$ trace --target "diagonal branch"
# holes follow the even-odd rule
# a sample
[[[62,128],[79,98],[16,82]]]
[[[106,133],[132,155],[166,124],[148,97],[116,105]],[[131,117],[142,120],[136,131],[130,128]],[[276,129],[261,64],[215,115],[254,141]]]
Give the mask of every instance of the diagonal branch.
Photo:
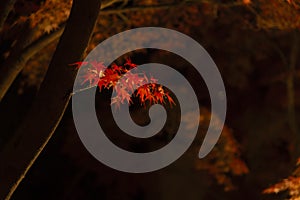
[[[60,37],[64,29],[63,25],[61,28],[54,32],[43,36],[20,52],[18,52],[14,55],[6,60],[3,66],[0,70],[0,102],[4,96],[15,79],[20,72],[31,57],[37,53],[46,46],[50,44],[51,42]]]
[[[77,71],[67,65],[73,63],[81,59],[84,52],[87,46],[99,13],[101,0],[74,0],[70,16],[49,67],[47,73],[34,102],[27,116],[21,124],[13,138],[7,145],[0,154],[0,199],[4,199],[9,200],[14,192],[46,145],[55,131],[62,117],[70,99],[75,76]]]
[[[13,8],[14,4],[15,4],[16,0],[4,0],[4,2],[1,2],[2,6],[0,9],[0,31],[1,31],[6,20],[9,14]]]
[[[106,1],[102,3],[101,8],[102,9],[104,9],[113,5],[117,3],[123,2],[125,5],[127,2],[127,0],[108,0],[110,1]]]

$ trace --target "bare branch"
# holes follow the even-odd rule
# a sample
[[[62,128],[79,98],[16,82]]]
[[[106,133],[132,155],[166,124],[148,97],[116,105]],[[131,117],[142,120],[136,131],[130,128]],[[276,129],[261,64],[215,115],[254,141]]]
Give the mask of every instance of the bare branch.
[[[68,67],[68,64],[73,63],[81,59],[90,38],[99,13],[101,0],[74,0],[70,16],[68,22],[52,59],[46,75],[35,100],[27,116],[20,126],[13,138],[7,145],[0,154],[0,179],[1,183],[0,192],[0,199],[4,199],[9,200],[14,192],[44,148],[52,136],[58,125],[63,115],[71,97],[71,91],[73,86],[77,71],[72,68]]]
[[[127,7],[126,8],[110,9],[104,10],[99,14],[103,15],[107,15],[123,13],[138,11],[148,11],[155,10],[168,9],[174,7],[178,7],[178,6],[183,4],[181,3],[177,3],[175,4],[169,4],[159,5],[145,6]]]
[[[298,127],[296,119],[295,106],[295,92],[294,83],[295,73],[297,62],[297,61],[299,54],[299,40],[298,31],[294,31],[292,39],[292,45],[288,69],[288,76],[286,80],[287,97],[288,109],[288,119],[289,125],[294,136],[296,140],[296,142],[295,146],[298,146],[300,143],[300,136],[298,131]],[[300,150],[296,150],[296,154],[300,153]],[[299,155],[294,155],[298,158]]]
[[[23,58],[20,60],[24,60],[26,62],[34,55],[42,49],[61,36],[64,30],[65,26],[63,25],[62,27],[55,31],[49,34],[43,36],[26,48],[24,50],[21,56],[19,57]],[[24,64],[26,64],[25,62]]]
[[[1,3],[3,7],[0,8],[0,31],[1,31],[6,20],[9,14],[13,8],[14,4],[15,4],[16,0],[4,0],[6,1],[2,2]]]
[[[11,85],[17,76],[23,68],[30,58],[46,46],[56,39],[60,37],[64,29],[64,25],[63,27],[52,33],[43,36],[33,43],[25,48],[23,51],[19,52],[7,59],[3,66],[0,70],[0,102],[4,96]]]
[[[123,2],[123,4],[127,4],[128,0],[108,0],[110,1],[106,1],[102,3],[101,8],[102,9],[104,9],[113,5],[114,4],[121,2]]]
[[[245,6],[245,4],[241,2],[227,3],[218,3],[207,0],[186,0],[176,3],[164,4],[156,5],[142,6],[128,7],[113,9],[109,9],[105,10],[103,7],[102,9],[104,9],[100,14],[103,15],[107,15],[125,13],[129,12],[142,11],[148,11],[168,9],[185,5],[191,5],[207,3],[215,5],[219,7],[226,8],[234,7],[239,6]]]
[[[286,70],[286,72],[275,77],[265,80],[261,81],[261,84],[271,84],[275,82],[284,82],[286,86],[287,96],[287,120],[292,133],[295,140],[295,146],[299,146],[300,142],[300,135],[297,123],[295,109],[295,88],[294,84],[295,78],[300,77],[300,71],[295,69],[297,65],[299,54],[299,32],[294,29],[291,41],[291,49],[289,58],[285,55],[281,48],[274,42],[270,38],[267,32],[265,32],[266,40],[270,43],[272,47],[279,56],[283,65]],[[299,157],[300,153],[300,149],[298,147],[293,153],[295,158]]]

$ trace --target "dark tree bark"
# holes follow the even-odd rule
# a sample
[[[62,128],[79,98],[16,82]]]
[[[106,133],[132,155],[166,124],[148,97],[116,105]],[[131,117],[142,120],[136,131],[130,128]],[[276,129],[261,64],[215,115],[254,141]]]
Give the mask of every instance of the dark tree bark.
[[[0,154],[0,199],[10,199],[13,193],[45,146],[51,137],[59,123],[69,102],[74,81],[77,71],[67,65],[80,60],[86,48],[94,26],[96,22],[100,8],[101,0],[74,0],[70,16],[65,29],[53,57],[46,75],[31,109],[11,141],[7,145]]]
[[[8,58],[3,64],[3,66],[0,70],[0,100],[1,102],[3,98],[18,75],[22,70],[30,58],[37,53],[46,46],[56,39],[60,37],[64,29],[64,26],[58,30],[52,33],[43,36],[25,48],[19,47],[18,46],[19,50],[15,52],[10,56]]]

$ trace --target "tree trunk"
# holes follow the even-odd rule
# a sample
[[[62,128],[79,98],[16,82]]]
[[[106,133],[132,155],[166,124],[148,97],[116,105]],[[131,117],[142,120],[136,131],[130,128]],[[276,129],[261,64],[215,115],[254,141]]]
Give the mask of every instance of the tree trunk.
[[[51,33],[43,36],[25,48],[25,49],[21,48],[11,56],[3,63],[3,67],[1,68],[0,69],[0,100],[1,102],[3,98],[11,86],[13,82],[24,67],[30,58],[37,53],[46,46],[56,39],[60,37],[64,29],[64,26],[58,30]]]
[[[101,0],[74,0],[70,16],[63,34],[58,45],[51,62],[45,78],[41,86],[37,96],[27,116],[17,131],[11,142],[10,141],[0,154],[0,199],[9,199],[47,143],[51,137],[59,123],[63,115],[71,96],[73,84],[77,71],[67,65],[81,60],[88,43],[100,9]]]

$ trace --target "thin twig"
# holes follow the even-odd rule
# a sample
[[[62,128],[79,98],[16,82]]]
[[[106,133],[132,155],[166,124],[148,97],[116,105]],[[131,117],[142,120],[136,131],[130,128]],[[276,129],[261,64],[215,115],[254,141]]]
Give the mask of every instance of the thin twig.
[[[15,4],[16,0],[5,0],[5,2],[1,2],[2,6],[3,6],[0,10],[0,31],[1,31],[6,20],[9,14],[13,8],[14,4]]]
[[[110,0],[108,1],[103,2],[101,6],[101,10],[102,10],[111,6],[117,3],[121,3],[122,2],[121,8],[122,6],[123,8],[126,4],[127,6],[128,0]]]
[[[171,7],[175,7],[179,5],[180,4],[167,4],[163,5],[147,6],[142,6],[130,7],[124,8],[112,9],[104,10],[99,14],[102,15],[108,15],[122,13],[132,12],[139,11],[149,11],[154,10],[169,9]]]
[[[0,199],[4,199],[9,200],[14,192],[47,144],[54,133],[66,109],[71,97],[70,94],[77,72],[66,67],[69,64],[81,59],[84,51],[86,49],[98,16],[100,8],[101,0],[74,0],[69,18],[64,31],[51,61],[45,77],[36,97],[26,116],[18,128],[12,139],[6,145],[0,153],[0,178],[1,182],[0,193]],[[82,29],[83,25],[86,28]]]
[[[94,86],[89,86],[85,88],[80,89],[72,92],[71,94],[72,96],[78,93],[91,89],[97,87],[97,85],[92,85]]]
[[[193,1],[185,0],[187,1],[182,1],[178,3],[164,4],[159,5],[139,6],[128,7],[122,8],[102,10],[103,11],[99,14],[102,15],[109,15],[114,14],[131,12],[140,11],[148,11],[157,10],[168,9],[174,7],[178,7],[184,5],[190,5],[201,4],[205,3],[214,4],[220,7],[224,8],[228,8],[240,6],[245,6],[245,4],[241,2],[227,3],[216,3],[211,1],[205,0],[191,0]]]
[[[292,47],[290,55],[290,60],[288,68],[288,76],[286,80],[287,97],[288,109],[288,119],[289,125],[294,136],[296,140],[296,142],[295,146],[298,146],[300,141],[300,136],[298,131],[298,127],[296,119],[295,106],[295,91],[294,84],[295,72],[299,50],[299,41],[298,32],[294,31],[292,39]],[[297,154],[300,150],[296,150]],[[295,155],[298,156],[300,156],[299,155]]]

